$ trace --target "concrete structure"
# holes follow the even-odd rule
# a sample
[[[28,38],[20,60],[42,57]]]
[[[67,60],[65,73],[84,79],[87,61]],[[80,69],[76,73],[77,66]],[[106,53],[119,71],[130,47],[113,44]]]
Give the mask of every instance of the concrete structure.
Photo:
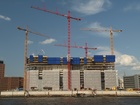
[[[107,88],[110,88],[115,87],[118,85],[117,82],[117,72],[114,68],[115,56],[113,55],[109,55],[105,56],[101,55],[96,55],[93,57],[89,57],[85,58],[81,57],[71,57],[71,90],[91,89],[103,90]],[[27,82],[26,80],[27,86],[27,90],[35,90],[33,89],[41,90],[45,90],[43,89],[50,90],[68,90],[68,77],[67,62],[67,58],[65,57],[54,57],[40,56],[42,55],[37,56],[33,56],[31,55],[28,59],[27,66],[28,70],[27,71]]]
[[[137,74],[138,75],[128,76],[124,76],[123,78],[124,82],[124,86],[125,90],[127,88],[139,89],[140,87],[140,73],[139,75]]]
[[[75,70],[71,71],[71,89],[74,90],[80,90],[80,70]]]
[[[86,91],[88,90],[84,91],[83,90],[81,91],[75,91],[71,90],[73,91],[28,91],[28,92],[30,96],[28,97],[40,97],[38,96],[51,97],[61,96],[65,97],[64,96],[68,97],[69,95],[69,97],[76,96],[74,97],[80,96],[78,97],[82,96],[80,97],[86,97],[91,96],[89,97],[94,96],[110,96],[108,97],[113,96],[117,96],[122,97],[120,96],[125,97],[123,96],[128,97],[126,96],[131,97],[140,97],[140,92],[138,91],[98,91],[94,92],[90,90]],[[0,97],[16,97],[18,96],[23,97],[25,96],[24,91],[2,91],[4,92],[0,92]],[[80,95],[77,95],[78,94]]]
[[[42,73],[43,77],[42,75],[43,79],[42,78],[43,82],[42,86],[44,90],[46,88],[47,89],[48,88],[52,88],[52,90],[59,90],[60,85],[59,87],[59,80],[60,82],[59,77],[59,71],[57,70],[43,70]],[[40,86],[41,86],[41,85],[40,84]]]
[[[101,90],[101,71],[97,70],[84,70],[84,87],[88,89],[90,88],[93,89]]]
[[[117,79],[118,75],[117,71],[113,70],[106,70],[104,71],[105,75],[105,89],[110,88],[108,89],[115,88],[118,86],[118,77]]]

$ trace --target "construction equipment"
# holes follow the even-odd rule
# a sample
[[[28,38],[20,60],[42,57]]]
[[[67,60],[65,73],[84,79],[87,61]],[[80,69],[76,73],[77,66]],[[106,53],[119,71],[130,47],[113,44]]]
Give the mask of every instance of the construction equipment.
[[[63,14],[56,12],[48,10],[41,8],[33,6],[30,7],[32,8],[46,12],[60,16],[66,17],[68,22],[68,47],[67,45],[68,49],[68,90],[71,90],[71,83],[70,85],[71,81],[69,80],[71,80],[70,75],[70,19],[77,20],[78,21],[82,20],[79,18],[71,17],[70,15],[70,11],[68,11],[68,15]]]
[[[85,46],[78,46],[76,45],[72,46],[69,47],[73,48],[78,48],[85,49],[85,57],[88,57],[88,49],[95,50],[97,50],[97,48],[92,48],[87,46],[87,43],[85,43]],[[63,44],[65,45],[59,44],[55,44],[55,46],[67,47],[67,45]]]
[[[28,26],[27,25],[26,29],[22,28],[18,26],[17,29],[24,31],[25,31],[25,37],[24,50],[24,78],[23,85],[23,89],[26,90],[26,80],[27,82],[26,77],[26,73],[27,63],[27,59],[28,45],[28,32],[32,33],[33,34],[45,37],[50,38],[50,37],[39,33],[28,30]]]
[[[122,32],[122,30],[113,30],[111,26],[110,29],[104,29],[90,28],[84,28],[80,30],[85,30],[99,32],[110,32],[110,44],[111,54],[114,55],[114,49],[113,36],[113,32]]]

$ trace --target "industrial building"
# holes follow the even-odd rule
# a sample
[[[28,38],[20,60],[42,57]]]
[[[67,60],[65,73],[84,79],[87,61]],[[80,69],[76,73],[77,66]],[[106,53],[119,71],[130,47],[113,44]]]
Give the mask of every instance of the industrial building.
[[[14,90],[18,89],[19,88],[23,88],[23,77],[5,77],[1,79],[0,80],[0,91]]]
[[[3,61],[0,61],[0,79],[3,78],[4,78],[5,65]]]
[[[0,61],[0,91],[4,91],[11,90],[19,88],[23,88],[23,77],[4,77],[5,70],[5,66],[4,61]]]
[[[117,70],[115,70],[115,56],[113,55],[105,55],[107,56],[99,55],[95,55],[92,57],[71,57],[71,71],[70,77],[71,77],[70,81],[71,85],[71,90],[93,89],[102,90],[103,90],[107,88],[112,89],[113,87],[117,87],[118,83],[117,74]],[[28,90],[68,90],[68,80],[67,57],[49,57],[41,55],[36,56],[30,55],[31,56],[27,59],[26,88]]]
[[[140,88],[140,75],[136,74],[138,75],[129,76],[125,76],[123,77],[124,83],[124,87],[125,89],[129,88],[138,89]]]

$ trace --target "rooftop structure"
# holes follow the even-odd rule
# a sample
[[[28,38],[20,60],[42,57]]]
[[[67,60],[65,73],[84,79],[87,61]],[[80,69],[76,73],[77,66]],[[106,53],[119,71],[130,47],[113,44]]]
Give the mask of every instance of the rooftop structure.
[[[94,55],[94,57],[71,57],[71,70],[80,70],[84,69],[89,70],[115,70],[115,56],[113,55],[105,55],[107,56],[99,55]],[[41,55],[36,56],[30,55],[30,56],[27,61],[27,68],[30,70],[43,70],[47,69],[45,70],[60,69],[67,69],[67,57],[49,57]]]

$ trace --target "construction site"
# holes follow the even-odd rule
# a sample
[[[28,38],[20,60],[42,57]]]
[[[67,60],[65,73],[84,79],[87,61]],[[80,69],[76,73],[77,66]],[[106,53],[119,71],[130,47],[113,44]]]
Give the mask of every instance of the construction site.
[[[68,79],[67,58],[65,57],[59,58],[61,57],[49,57],[41,55],[36,56],[30,55],[29,59],[28,57],[27,69],[28,67],[27,74],[27,81],[26,89],[29,90],[68,90],[68,82],[70,82],[70,90],[89,90],[93,89],[102,90],[109,88],[112,89],[112,88],[117,86],[117,72],[114,68],[115,56],[113,55],[105,55],[107,56],[99,55],[94,55],[94,57],[88,57],[90,58],[82,57],[71,57],[70,76],[71,77],[69,81]]]
[[[69,10],[67,15],[52,11],[33,6],[31,8],[39,10],[67,18],[68,34],[68,36],[67,45],[57,44],[55,45],[58,46],[67,47],[68,50],[67,57],[50,57],[42,55],[31,55],[27,58],[28,48],[28,43],[27,45],[28,37],[28,33],[36,34],[37,35],[50,38],[50,37],[44,35],[39,33],[34,32],[30,30],[29,30],[27,26],[26,29],[19,27],[17,28],[20,30],[25,31],[24,62],[24,90],[37,90],[51,90],[56,91],[60,90],[64,91],[75,90],[100,90],[111,89],[115,90],[118,85],[117,72],[117,70],[115,70],[115,58],[113,42],[113,32],[122,32],[122,30],[114,30],[111,28],[107,30],[96,30],[87,28],[81,29],[83,30],[90,31],[94,31],[101,32],[105,31],[110,33],[110,44],[111,54],[105,55],[95,55],[90,57],[87,53],[87,49],[97,50],[96,49],[98,48],[91,48],[87,46],[86,42],[85,47],[81,46],[71,46],[70,41],[71,43],[70,32],[70,23],[71,19],[74,20],[78,21],[82,20],[80,18],[76,18],[71,16]],[[70,52],[70,48],[81,48],[85,49],[85,57],[71,57]]]

